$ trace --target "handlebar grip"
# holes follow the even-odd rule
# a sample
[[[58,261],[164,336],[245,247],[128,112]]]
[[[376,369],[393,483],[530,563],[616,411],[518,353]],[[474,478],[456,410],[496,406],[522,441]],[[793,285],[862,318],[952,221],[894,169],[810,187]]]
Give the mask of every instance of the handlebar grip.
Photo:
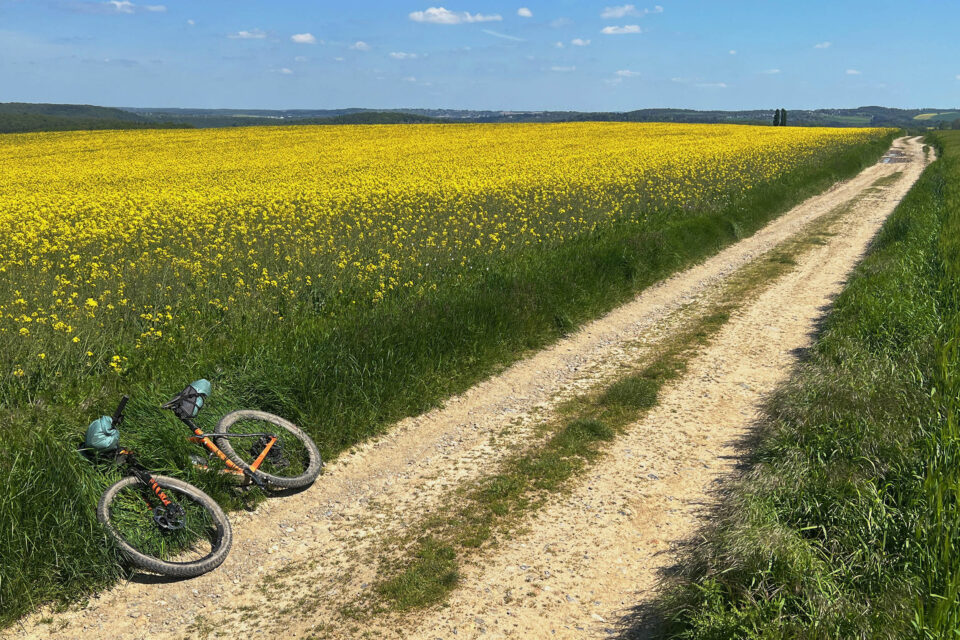
[[[120,424],[118,423],[122,421],[123,416],[123,412],[127,403],[129,400],[129,396],[124,395],[121,400],[112,418],[114,425]]]

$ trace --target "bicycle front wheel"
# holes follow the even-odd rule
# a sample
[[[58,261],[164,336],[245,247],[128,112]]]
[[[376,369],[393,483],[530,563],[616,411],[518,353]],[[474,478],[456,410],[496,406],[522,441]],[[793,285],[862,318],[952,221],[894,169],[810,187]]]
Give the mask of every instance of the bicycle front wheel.
[[[132,476],[125,477],[106,490],[98,504],[97,515],[122,552],[132,564],[142,569],[170,577],[186,578],[198,576],[213,570],[225,560],[232,543],[232,529],[224,512],[214,500],[192,485],[174,478],[156,475],[152,477],[170,500],[183,509],[174,513],[165,507],[154,491]]]
[[[256,410],[239,410],[225,415],[216,426],[214,438],[216,444],[232,462],[245,469],[253,470],[253,466],[260,461],[255,471],[267,484],[280,488],[300,488],[310,485],[320,473],[322,465],[320,453],[312,439],[294,424],[276,415]],[[277,438],[275,442],[267,449],[271,437]],[[221,434],[240,437],[216,437]]]

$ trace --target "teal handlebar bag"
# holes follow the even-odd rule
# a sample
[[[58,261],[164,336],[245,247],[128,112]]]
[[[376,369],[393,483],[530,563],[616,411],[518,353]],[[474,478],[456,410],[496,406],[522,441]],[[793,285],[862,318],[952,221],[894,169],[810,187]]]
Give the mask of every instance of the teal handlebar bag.
[[[100,452],[109,452],[114,451],[118,448],[119,434],[118,429],[114,426],[112,417],[107,416],[101,416],[100,418],[90,423],[86,432],[85,441],[85,447]]]

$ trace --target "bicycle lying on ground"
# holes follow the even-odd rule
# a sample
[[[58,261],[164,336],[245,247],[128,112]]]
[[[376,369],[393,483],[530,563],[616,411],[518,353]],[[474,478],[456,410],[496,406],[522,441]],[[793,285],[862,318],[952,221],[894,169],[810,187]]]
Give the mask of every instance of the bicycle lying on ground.
[[[175,478],[152,474],[136,460],[132,452],[118,448],[119,427],[123,422],[128,397],[124,396],[112,418],[103,416],[88,427],[85,443],[86,450],[114,456],[114,461],[130,473],[105,491],[97,507],[97,517],[132,564],[142,569],[168,576],[184,578],[198,576],[219,566],[227,556],[232,542],[232,530],[224,512],[214,500],[194,486]],[[226,465],[222,472],[240,476],[262,488],[302,488],[313,482],[321,470],[322,462],[316,444],[295,425],[273,414],[248,410],[231,412],[220,419],[213,434],[204,433],[194,422],[210,390],[209,382],[201,380],[189,385],[163,407],[169,409],[194,432],[191,441],[202,444]],[[232,447],[230,439],[239,439],[243,443]],[[200,467],[209,468],[207,462],[199,462]]]

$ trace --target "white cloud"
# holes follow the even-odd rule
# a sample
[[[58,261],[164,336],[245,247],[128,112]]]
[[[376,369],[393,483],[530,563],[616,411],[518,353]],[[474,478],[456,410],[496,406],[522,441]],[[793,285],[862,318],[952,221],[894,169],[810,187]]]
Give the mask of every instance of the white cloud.
[[[417,81],[416,77],[410,76],[408,76],[401,79],[405,82],[411,83],[415,83]]]
[[[861,71],[854,69],[847,69],[845,73],[847,74],[845,75],[861,75]]]
[[[781,73],[780,69],[775,68],[773,69],[768,69],[761,72],[762,74],[769,75],[775,75]]]
[[[339,62],[344,62],[346,58],[342,57],[336,57],[335,56],[334,61]]]
[[[301,34],[295,34],[291,36],[291,40],[295,43],[304,44],[317,44],[317,39],[310,33],[303,33]]]
[[[235,39],[264,39],[268,36],[265,32],[259,29],[254,29],[250,30],[242,30],[236,33],[228,35],[228,38]]]
[[[602,29],[601,33],[606,35],[637,34],[642,33],[641,28],[637,25],[625,25],[623,26],[609,26]]]
[[[280,68],[278,72],[284,75],[291,75],[294,73],[291,69],[287,68]]]
[[[353,50],[364,51],[368,51],[372,48],[368,44],[363,41],[358,41],[348,47]]]
[[[571,41],[571,45],[582,47],[588,46],[591,44],[591,40],[587,39],[576,38]]]
[[[729,55],[737,55],[737,50],[733,50],[733,49],[729,51]]]
[[[724,89],[728,87],[727,83],[721,82],[714,82],[712,83],[698,83],[694,86],[702,88],[715,88]]]
[[[956,77],[957,80],[960,80],[960,74],[957,74]]]
[[[109,0],[101,5],[109,10],[117,13],[132,14],[139,12],[165,12],[168,8],[164,5],[137,5],[129,0]]]
[[[814,46],[815,49],[826,49],[831,47],[833,42],[825,41],[824,42],[816,43]]]
[[[555,48],[564,48],[564,43],[560,41],[559,41],[555,43]]]
[[[415,53],[397,52],[392,52],[388,55],[393,58],[398,60],[415,59],[419,56]]]
[[[503,17],[498,14],[487,15],[479,14],[471,14],[468,12],[453,12],[441,7],[431,7],[424,11],[417,11],[409,13],[409,18],[416,22],[420,22],[451,25],[466,23],[501,21]]]
[[[295,62],[304,63],[304,62],[308,62],[309,60],[310,59],[305,56],[296,56],[294,59]]]
[[[487,29],[482,29],[483,32],[489,35],[503,39],[520,42],[524,42],[525,40],[521,38]]]
[[[192,19],[188,19],[186,23],[190,26],[195,26],[196,22]]]
[[[517,15],[521,17],[528,18],[534,17],[532,12],[529,8],[523,7],[517,10]]]
[[[612,19],[622,18],[627,16],[638,17],[642,17],[649,14],[654,14],[663,13],[663,7],[658,5],[651,9],[646,9],[638,10],[632,3],[620,6],[606,7],[601,14],[601,18]]]
[[[553,66],[550,71],[559,72],[572,72],[576,70],[576,66]]]
[[[637,77],[641,75],[640,72],[629,70],[617,70],[615,75],[622,78],[625,77]]]

